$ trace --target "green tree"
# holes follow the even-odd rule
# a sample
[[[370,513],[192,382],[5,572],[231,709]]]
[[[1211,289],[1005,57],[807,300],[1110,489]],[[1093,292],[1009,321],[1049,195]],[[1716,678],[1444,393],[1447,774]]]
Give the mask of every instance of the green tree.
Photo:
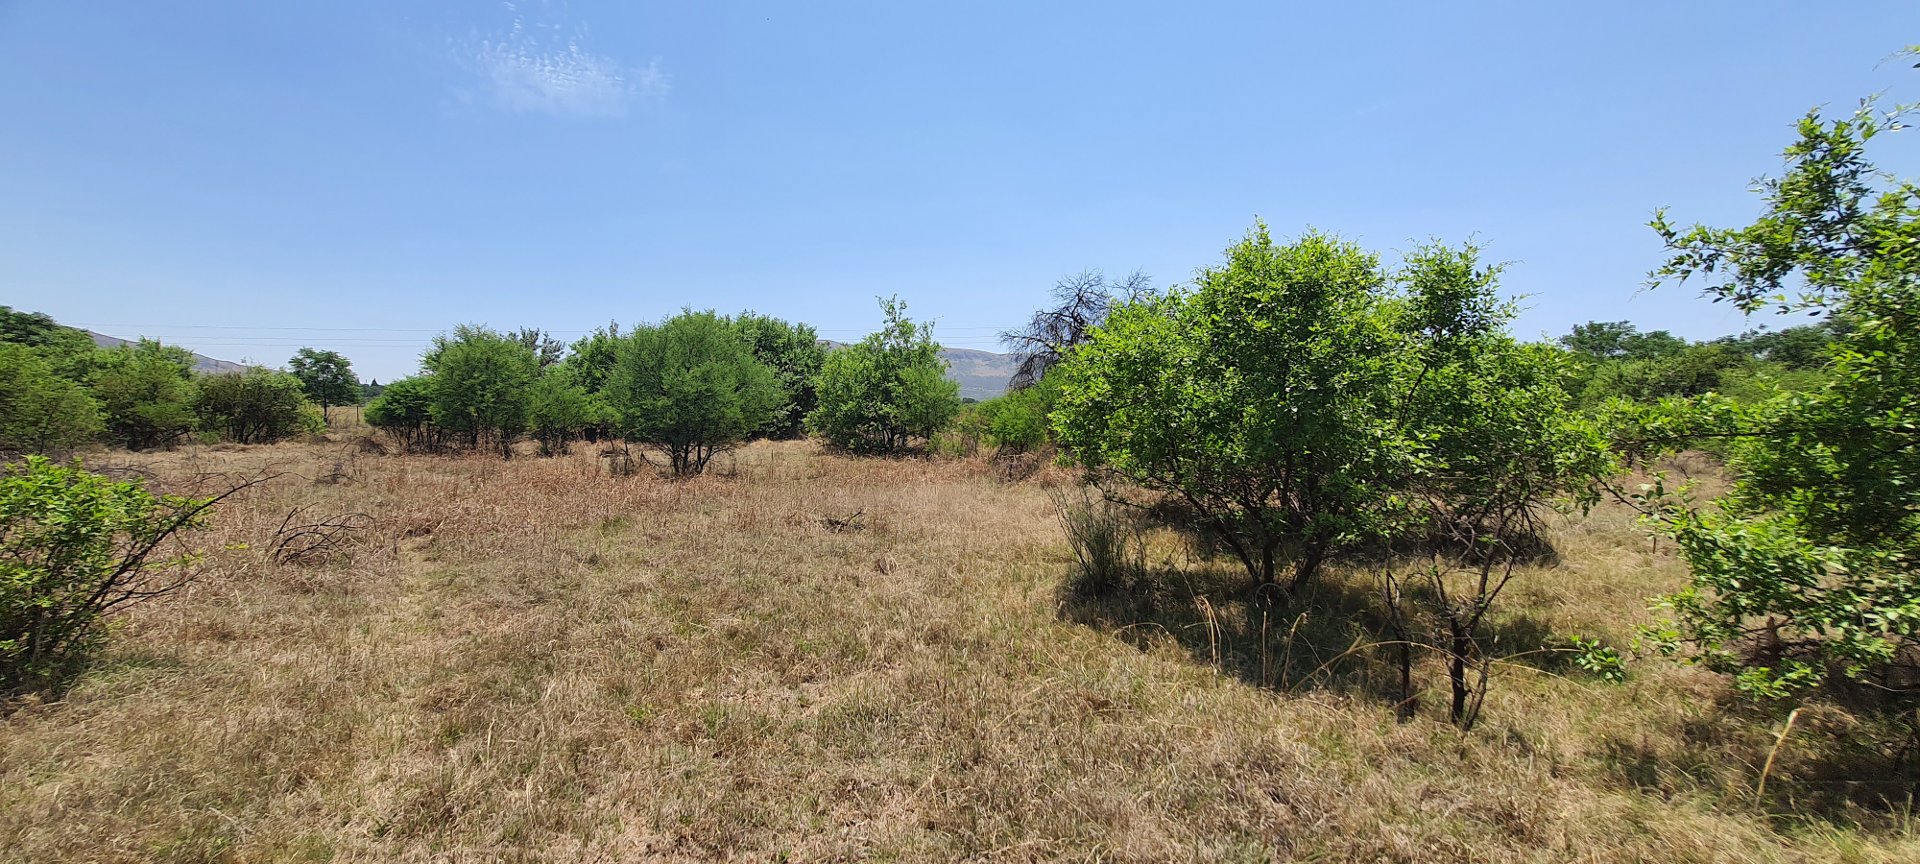
[[[976,409],[985,420],[985,439],[1004,453],[1021,453],[1035,449],[1045,444],[1049,435],[1049,415],[1053,409],[1059,389],[1060,375],[1043,375],[1040,379],[1027,386],[978,404]]]
[[[90,353],[96,347],[91,337],[79,329],[58,324],[53,318],[42,313],[21,312],[0,304],[0,342],[50,350],[56,353]]]
[[[1522,406],[1495,407],[1492,398],[1510,393],[1541,399],[1560,386],[1558,374],[1542,370],[1553,350],[1520,350],[1505,331],[1512,309],[1495,298],[1497,268],[1481,268],[1474,248],[1422,247],[1391,275],[1376,256],[1346,241],[1311,231],[1292,243],[1276,244],[1261,223],[1241,241],[1227,250],[1225,264],[1201,270],[1192,288],[1122,304],[1063,362],[1053,426],[1059,440],[1086,468],[1182,501],[1223,539],[1258,585],[1276,584],[1282,565],[1292,568],[1290,591],[1305,585],[1331,553],[1345,544],[1391,535],[1409,524],[1443,518],[1476,524],[1474,497],[1501,488],[1468,483],[1493,471],[1480,461],[1514,451],[1513,464],[1527,464],[1552,447],[1539,431],[1547,419],[1508,428],[1475,418],[1515,418]],[[1527,484],[1529,506],[1565,483],[1557,474]],[[1533,407],[1563,406],[1565,393]]]
[[[1882,114],[1867,100],[1851,116],[1825,121],[1816,110],[1801,120],[1784,175],[1761,184],[1766,210],[1753,224],[1740,228],[1674,227],[1662,211],[1652,222],[1672,255],[1653,275],[1656,282],[1702,280],[1710,294],[1745,311],[1768,309],[1832,314],[1847,324],[1831,343],[1824,384],[1745,406],[1714,397],[1671,402],[1633,414],[1628,437],[1672,444],[1703,435],[1724,438],[1734,486],[1715,508],[1699,509],[1656,495],[1660,515],[1692,569],[1691,585],[1668,599],[1677,617],[1669,639],[1693,643],[1707,666],[1733,675],[1740,690],[1761,697],[1785,697],[1830,680],[1864,680],[1893,703],[1911,706],[1920,641],[1920,341],[1920,185],[1880,175],[1865,157],[1870,140],[1904,127],[1905,109]]]
[[[433,390],[434,382],[430,376],[413,376],[390,382],[368,405],[365,412],[365,418],[368,424],[393,436],[403,451],[410,451],[438,444],[438,437],[432,421]]]
[[[905,317],[904,306],[896,299],[881,299],[885,321],[883,328],[857,343],[828,352],[815,385],[818,403],[808,420],[809,428],[833,446],[854,453],[892,453],[905,449],[914,439],[927,440],[952,420],[960,407],[958,385],[945,377],[946,368],[929,326],[918,325]]]
[[[510,335],[516,340],[520,342],[533,352],[540,368],[544,369],[561,362],[567,346],[539,328],[530,328],[524,327]]]
[[[336,352],[303,347],[289,361],[289,370],[301,383],[307,397],[320,406],[324,420],[329,407],[360,404],[362,388],[347,358]]]
[[[797,438],[804,434],[806,417],[818,403],[813,383],[822,366],[826,352],[812,327],[750,312],[743,312],[731,320],[756,357],[772,371],[783,395],[783,404],[776,409],[776,416],[765,431],[769,436],[784,439]]]
[[[542,370],[529,395],[528,414],[529,423],[542,455],[564,455],[569,451],[570,443],[580,437],[583,431],[597,420],[595,400],[575,380],[575,371],[567,365],[552,365]]]
[[[193,400],[193,408],[200,430],[219,433],[226,440],[241,444],[266,443],[282,440],[302,431],[316,433],[322,430],[324,421],[312,413],[313,406],[306,397],[303,381],[291,374],[253,366],[241,372],[204,375],[197,380]]]
[[[620,432],[629,440],[658,447],[666,452],[675,476],[701,474],[713,456],[734,446],[773,421],[783,398],[773,372],[756,357],[735,326],[712,312],[686,311],[657,325],[635,327],[619,348],[618,361],[605,383],[602,397],[617,419]]]
[[[20,344],[0,344],[0,452],[55,453],[70,450],[88,443],[104,429],[99,406],[83,387],[56,374],[39,352]]]
[[[503,457],[511,457],[513,440],[526,429],[529,394],[540,370],[535,351],[515,336],[474,325],[460,325],[451,336],[437,337],[422,363],[431,375],[431,414],[435,427],[457,437],[469,448],[498,447]]]
[[[601,391],[607,378],[618,363],[619,350],[624,338],[617,323],[610,322],[607,326],[596,330],[572,344],[564,363],[573,370],[574,380],[590,394],[596,394]]]
[[[1571,351],[1596,360],[1617,359],[1641,360],[1662,357],[1681,351],[1687,347],[1687,341],[1664,330],[1642,333],[1630,321],[1590,322],[1575,326],[1569,334],[1558,339],[1559,343]]]
[[[169,445],[193,429],[192,390],[193,355],[184,349],[145,339],[99,352],[90,379],[91,394],[100,402],[109,438],[134,450]]]
[[[1180,498],[1220,533],[1257,584],[1274,584],[1281,564],[1292,564],[1294,589],[1309,581],[1335,544],[1370,533],[1373,510],[1387,495],[1379,480],[1404,469],[1405,449],[1393,423],[1403,339],[1394,326],[1386,279],[1376,256],[1330,236],[1311,232],[1290,245],[1275,244],[1264,224],[1259,224],[1228,251],[1226,263],[1200,271],[1194,287],[1121,305],[1058,370],[1063,376],[1054,422],[1059,441],[1089,469],[1110,471],[1149,490]]]
[[[1483,650],[1483,623],[1516,573],[1515,564],[1543,543],[1542,505],[1565,495],[1584,508],[1597,500],[1597,480],[1615,473],[1614,460],[1595,424],[1576,411],[1565,385],[1574,362],[1568,353],[1550,346],[1520,344],[1506,331],[1515,310],[1494,293],[1498,268],[1479,268],[1476,250],[1429,247],[1413,252],[1401,274],[1406,286],[1398,330],[1406,335],[1398,425],[1411,457],[1405,475],[1384,478],[1392,494],[1384,509],[1389,519],[1417,532],[1429,553],[1425,565],[1388,577],[1386,597],[1402,666],[1401,704],[1408,713],[1414,704],[1408,643],[1414,638],[1399,589],[1407,582],[1419,583],[1421,604],[1438,638],[1451,690],[1450,719],[1467,729],[1476,723],[1488,676],[1470,674],[1492,662]]]

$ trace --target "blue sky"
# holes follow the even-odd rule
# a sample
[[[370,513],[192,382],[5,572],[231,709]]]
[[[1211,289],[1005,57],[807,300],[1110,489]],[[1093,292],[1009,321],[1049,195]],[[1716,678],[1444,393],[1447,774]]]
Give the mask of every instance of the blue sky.
[[[217,357],[280,364],[301,344],[338,348],[382,381],[410,372],[430,335],[462,322],[540,326],[569,338],[603,323],[656,319],[683,306],[764,312],[814,323],[828,338],[853,339],[877,325],[876,295],[897,294],[951,346],[993,348],[993,332],[1024,319],[1058,277],[1089,268],[1183,282],[1261,216],[1281,235],[1317,226],[1392,254],[1426,239],[1476,239],[1511,266],[1503,285],[1526,298],[1521,335],[1556,334],[1583,320],[1625,318],[1699,339],[1741,330],[1747,322],[1689,290],[1639,290],[1660,249],[1644,222],[1662,204],[1682,219],[1731,224],[1757,212],[1747,182],[1776,169],[1798,114],[1887,88],[1911,98],[1917,73],[1885,57],[1920,37],[1913,3],[1679,3],[863,3],[413,2],[0,2],[0,299],[115,335],[164,337]],[[1898,166],[1915,143],[1897,135],[1880,157]]]

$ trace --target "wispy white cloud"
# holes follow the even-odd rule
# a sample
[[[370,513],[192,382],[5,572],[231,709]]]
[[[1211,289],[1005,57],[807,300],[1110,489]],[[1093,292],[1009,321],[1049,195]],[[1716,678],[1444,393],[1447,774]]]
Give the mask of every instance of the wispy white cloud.
[[[482,100],[502,110],[570,117],[619,117],[637,100],[662,98],[670,91],[670,82],[657,57],[644,66],[632,66],[591,49],[588,25],[567,21],[564,6],[529,20],[512,1],[501,5],[511,17],[510,27],[488,34],[477,34],[454,44],[455,59],[478,79],[477,86]]]

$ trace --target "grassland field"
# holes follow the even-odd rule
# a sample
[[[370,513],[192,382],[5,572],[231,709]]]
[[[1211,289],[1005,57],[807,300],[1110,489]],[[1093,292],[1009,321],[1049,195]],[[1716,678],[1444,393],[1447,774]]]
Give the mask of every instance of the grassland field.
[[[693,480],[617,475],[590,445],[558,458],[382,455],[339,433],[323,442],[93,454],[87,463],[181,489],[210,477],[279,475],[226,504],[193,543],[207,551],[195,583],[125,615],[92,670],[59,699],[24,705],[0,721],[0,862],[1144,861],[1665,862],[1920,861],[1910,802],[1873,802],[1873,767],[1845,756],[1856,720],[1837,708],[1810,709],[1783,741],[1778,720],[1735,705],[1720,678],[1666,659],[1644,659],[1617,685],[1578,671],[1546,648],[1575,633],[1627,644],[1653,596],[1682,584],[1685,569],[1618,505],[1553,520],[1554,560],[1528,567],[1503,599],[1494,628],[1514,660],[1497,665],[1480,727],[1464,734],[1445,720],[1438,663],[1422,659],[1416,677],[1434,695],[1412,722],[1396,723],[1365,602],[1380,589],[1373,567],[1345,564],[1293,603],[1255,605],[1235,564],[1206,558],[1164,528],[1148,534],[1152,584],[1126,599],[1088,601],[1067,590],[1073,567],[1050,494],[1078,481],[1052,466],[1015,480],[993,459],[852,459],[800,442],[755,442]],[[331,552],[276,564],[272,540],[286,524],[355,515]],[[1754,787],[1777,742],[1764,800]]]

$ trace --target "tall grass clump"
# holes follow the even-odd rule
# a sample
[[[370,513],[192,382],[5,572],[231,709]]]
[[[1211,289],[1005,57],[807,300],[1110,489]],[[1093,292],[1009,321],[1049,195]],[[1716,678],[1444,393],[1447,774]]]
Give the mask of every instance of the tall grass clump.
[[[1144,540],[1129,513],[1114,503],[1092,493],[1085,487],[1079,487],[1076,493],[1055,488],[1050,494],[1077,565],[1068,589],[1081,596],[1106,597],[1129,591],[1142,581],[1146,572]]]

